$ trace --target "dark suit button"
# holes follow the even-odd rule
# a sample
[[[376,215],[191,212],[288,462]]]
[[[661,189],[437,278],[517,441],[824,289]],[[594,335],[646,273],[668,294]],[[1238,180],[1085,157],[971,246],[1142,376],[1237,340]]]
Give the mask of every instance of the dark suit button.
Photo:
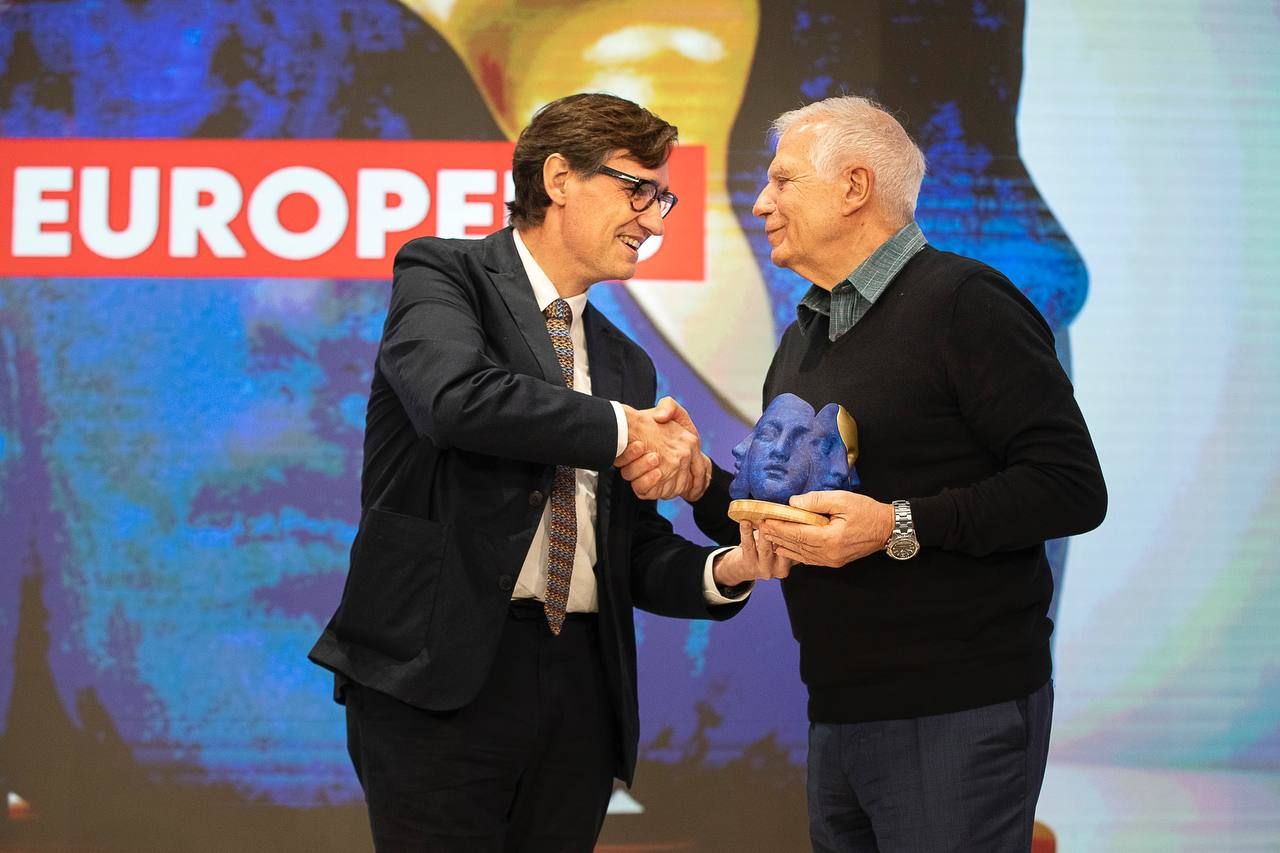
[[[536,508],[542,506],[545,498],[542,492],[536,490],[531,492],[528,499],[529,505]]]
[[[498,585],[500,589],[505,592],[512,590],[514,583],[512,576],[504,574],[498,577]]]

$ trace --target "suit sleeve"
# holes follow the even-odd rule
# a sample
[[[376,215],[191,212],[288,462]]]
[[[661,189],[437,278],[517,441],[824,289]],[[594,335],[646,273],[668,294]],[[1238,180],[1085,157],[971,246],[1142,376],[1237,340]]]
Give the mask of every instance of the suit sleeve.
[[[495,333],[485,325],[476,288],[485,273],[468,267],[469,256],[420,239],[405,246],[397,256],[390,304],[378,357],[379,367],[401,402],[417,434],[437,445],[538,463],[607,471],[615,457],[617,424],[611,403],[497,364],[488,354],[487,335]]]
[[[668,520],[660,514],[655,501],[638,499],[630,491],[630,485],[615,473],[614,488],[626,490],[624,500],[634,506],[634,521],[630,538],[630,591],[633,604],[642,609],[665,617],[722,620],[735,615],[745,604],[747,600],[715,605],[706,602],[703,585],[706,560],[717,548],[698,545],[677,534]],[[641,391],[632,405],[651,405],[656,395],[656,375],[650,358],[633,344],[632,356],[629,360],[642,374],[637,386]],[[735,526],[735,537],[730,544],[738,545]]]
[[[736,614],[745,604],[745,600],[721,605],[708,604],[704,595],[703,582],[706,559],[716,548],[696,545],[675,533],[669,521],[659,513],[655,501],[641,501],[632,538],[631,562],[632,598],[635,605],[647,611],[668,617],[725,620]]]
[[[997,463],[999,472],[976,483],[910,501],[920,543],[977,556],[1030,546],[1049,539],[1082,533],[1100,524],[1106,512],[1107,496],[1098,458],[1070,382],[1056,356],[1051,331],[1035,311],[1007,281],[990,271],[973,275],[957,289],[944,357],[963,419]]]

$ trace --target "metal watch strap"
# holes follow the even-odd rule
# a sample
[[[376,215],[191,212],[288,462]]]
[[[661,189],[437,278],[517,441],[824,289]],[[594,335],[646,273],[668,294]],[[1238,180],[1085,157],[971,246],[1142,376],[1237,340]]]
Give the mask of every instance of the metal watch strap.
[[[915,532],[909,502],[905,500],[896,500],[892,502],[894,517],[894,524],[890,539],[900,536],[914,536]]]
[[[906,560],[912,558],[919,552],[919,542],[915,532],[914,525],[909,502],[905,500],[897,500],[892,503],[894,514],[893,529],[886,543],[885,550],[889,557],[898,560]]]

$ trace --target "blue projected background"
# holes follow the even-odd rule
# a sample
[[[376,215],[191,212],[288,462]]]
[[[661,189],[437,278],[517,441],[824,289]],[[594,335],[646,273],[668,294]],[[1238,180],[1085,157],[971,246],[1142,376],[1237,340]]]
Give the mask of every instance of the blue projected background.
[[[1105,3],[707,2],[665,12],[632,0],[597,4],[335,0],[206,3],[148,0],[0,3],[0,135],[6,138],[511,139],[537,104],[574,90],[607,89],[650,105],[707,152],[706,281],[595,286],[590,299],[652,354],[665,392],[685,402],[722,466],[758,409],[763,368],[806,283],[773,267],[752,207],[771,153],[763,133],[772,117],[805,101],[845,91],[870,94],[897,111],[930,161],[918,216],[931,243],[996,265],[1027,292],[1053,326],[1107,474],[1112,509],[1102,530],[1051,548],[1057,582],[1055,736],[1039,816],[1064,851],[1280,849],[1280,657],[1270,633],[1280,614],[1278,474],[1280,198],[1280,14],[1272,4],[1189,2],[1121,9]],[[0,788],[10,794],[0,850],[23,844],[100,850],[360,850],[370,845],[329,677],[304,659],[339,598],[356,521],[364,406],[387,299],[388,280],[0,278]],[[643,760],[632,795],[645,812],[608,818],[604,844],[689,844],[689,849],[806,850],[802,774],[806,728],[797,656],[777,587],[764,586],[739,618],[715,626],[639,615]],[[727,322],[698,302],[709,292],[761,309]],[[687,507],[673,502],[662,510],[694,538]]]

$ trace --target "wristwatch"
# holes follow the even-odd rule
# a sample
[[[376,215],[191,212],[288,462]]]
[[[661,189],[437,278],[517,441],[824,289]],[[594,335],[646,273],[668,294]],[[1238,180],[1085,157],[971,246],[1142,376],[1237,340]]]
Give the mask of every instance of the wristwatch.
[[[904,500],[893,501],[894,525],[885,547],[886,552],[891,558],[899,560],[906,560],[915,556],[919,551],[920,547],[914,527],[909,502]]]

